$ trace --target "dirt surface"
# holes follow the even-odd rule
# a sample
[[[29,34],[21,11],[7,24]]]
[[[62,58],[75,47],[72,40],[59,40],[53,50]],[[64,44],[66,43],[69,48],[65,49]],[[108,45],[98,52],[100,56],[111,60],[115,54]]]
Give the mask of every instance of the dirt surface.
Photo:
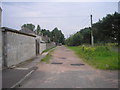
[[[75,53],[64,46],[58,46],[54,52],[52,53],[52,57],[49,61],[49,63],[41,63],[36,66],[38,66],[38,70],[34,73],[33,74],[29,79],[25,81],[21,88],[118,88],[118,72],[116,71],[107,71],[99,70],[95,69],[88,65],[79,58]],[[70,65],[72,64],[78,64],[76,65]]]
[[[52,57],[49,61],[49,63],[45,63],[47,64],[43,63],[39,64],[38,67],[40,67],[39,70],[42,71],[56,72],[61,73],[59,72],[71,71],[86,70],[93,70],[93,68],[92,68],[86,64],[79,58],[74,54],[75,53],[63,46],[61,47],[57,47],[57,49],[52,53]],[[73,66],[70,64],[83,64],[85,65],[77,66]],[[53,63],[63,63],[61,64],[51,64]]]

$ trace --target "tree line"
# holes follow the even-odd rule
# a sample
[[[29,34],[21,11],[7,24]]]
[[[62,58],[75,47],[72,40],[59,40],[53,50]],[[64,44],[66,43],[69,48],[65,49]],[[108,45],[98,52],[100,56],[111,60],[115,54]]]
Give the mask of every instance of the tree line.
[[[120,23],[119,25],[120,21],[120,14],[116,12],[113,14],[107,14],[107,16],[102,18],[102,19],[92,25],[93,26],[92,31],[93,29],[94,43],[100,44],[111,43],[118,43],[119,40],[117,39],[119,39],[118,34],[120,30]],[[66,40],[66,44],[70,46],[77,46],[83,44],[91,44],[91,28],[89,27],[84,27],[86,28],[82,29],[76,33],[72,35],[68,38]]]
[[[21,26],[21,29],[27,28],[32,31],[33,31],[38,35],[46,36],[50,38],[51,39],[47,42],[54,42],[57,44],[55,45],[60,44],[64,44],[65,42],[64,33],[63,35],[62,31],[57,28],[57,27],[52,30],[52,31],[44,29],[41,29],[40,25],[37,25],[37,27],[35,30],[35,25],[31,24],[25,24]]]

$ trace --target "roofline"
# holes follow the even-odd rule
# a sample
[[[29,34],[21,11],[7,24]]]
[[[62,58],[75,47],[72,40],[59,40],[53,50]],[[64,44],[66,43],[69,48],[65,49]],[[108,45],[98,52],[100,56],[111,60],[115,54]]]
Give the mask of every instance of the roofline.
[[[1,31],[5,32],[3,31],[7,31],[20,34],[29,36],[36,37],[36,36],[31,34],[20,32],[22,31],[17,31],[17,30],[6,27],[2,27],[0,28],[4,30]]]

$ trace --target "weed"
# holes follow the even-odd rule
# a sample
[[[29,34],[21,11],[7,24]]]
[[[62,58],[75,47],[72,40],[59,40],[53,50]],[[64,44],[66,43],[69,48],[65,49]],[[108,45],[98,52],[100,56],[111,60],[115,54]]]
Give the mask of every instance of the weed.
[[[97,46],[93,47],[87,46],[78,46],[74,47],[67,47],[73,50],[73,52],[74,50],[76,54],[82,58],[83,58],[84,61],[96,68],[101,69],[108,69],[113,70],[120,69],[120,66],[118,64],[118,53],[111,50],[109,46]]]

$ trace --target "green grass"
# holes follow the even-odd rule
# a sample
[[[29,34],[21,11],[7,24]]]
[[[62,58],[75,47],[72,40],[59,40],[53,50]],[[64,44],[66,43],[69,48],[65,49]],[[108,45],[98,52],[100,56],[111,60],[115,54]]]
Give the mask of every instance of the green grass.
[[[47,52],[52,49],[56,47],[57,46],[50,48],[43,51],[42,53]]]
[[[82,59],[90,65],[98,69],[109,70],[117,70],[119,69],[120,71],[120,65],[118,65],[118,53],[111,50],[112,49],[108,46],[97,46],[93,47],[87,46],[77,46],[73,47],[67,47],[69,48],[74,51],[75,51],[75,52],[79,57],[84,58]]]
[[[41,59],[42,62],[47,62],[48,63],[49,60],[51,59],[52,56],[51,54],[52,54],[52,52],[54,51],[54,49],[53,50],[49,49],[49,50],[46,50],[46,52],[48,52],[48,54],[45,57]],[[49,50],[51,50],[50,52]],[[48,51],[49,51],[49,52]]]

